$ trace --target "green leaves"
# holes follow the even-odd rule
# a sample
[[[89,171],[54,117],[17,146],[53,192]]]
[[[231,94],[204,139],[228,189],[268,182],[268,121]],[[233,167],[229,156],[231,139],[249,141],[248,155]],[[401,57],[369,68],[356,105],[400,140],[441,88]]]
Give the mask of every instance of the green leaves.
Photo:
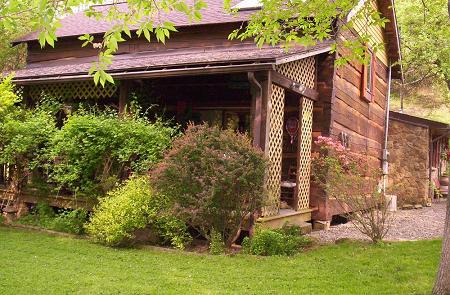
[[[419,0],[413,0],[409,1],[402,1],[396,2],[396,6],[399,25],[399,28],[402,34],[402,48],[403,66],[405,75],[406,83],[411,85],[418,84],[428,77],[433,82],[437,84],[442,83],[450,85],[450,31],[449,18],[446,0],[430,0],[423,2]],[[449,87],[447,85],[447,93],[447,97],[450,97]]]
[[[106,188],[110,188],[110,182],[114,183],[128,171],[136,173],[142,173],[148,170],[150,166],[162,158],[163,152],[171,143],[171,137],[175,130],[160,122],[151,123],[137,115],[118,118],[116,113],[92,113],[80,112],[69,117],[62,128],[54,136],[50,162],[52,169],[51,177],[59,186],[74,192],[94,193],[103,193]],[[53,159],[59,159],[54,164]]]
[[[229,35],[229,39],[237,39],[242,40],[250,38],[254,39],[258,47],[266,45],[271,46],[280,45],[287,49],[295,45],[311,46],[328,39],[339,39],[338,33],[352,28],[353,22],[346,22],[350,13],[357,5],[359,1],[353,0],[338,0],[326,3],[322,0],[295,0],[287,2],[280,0],[262,0],[263,8],[252,15],[251,19],[248,25],[234,31]],[[359,10],[355,10],[355,18],[360,17],[368,18],[371,26],[384,26],[387,20],[376,10],[372,6],[371,1],[367,1]],[[337,46],[347,47],[352,52],[351,56],[346,59],[341,59],[337,64],[356,59],[363,62],[364,54],[361,49],[365,48],[365,42],[367,35],[362,34],[361,38],[347,42],[338,43]],[[337,28],[336,23],[340,23],[341,29]],[[228,0],[224,3],[229,6]]]
[[[82,45],[82,47],[84,47],[88,45],[89,44],[93,44],[94,38],[94,37],[89,34],[85,34],[83,35],[78,37],[79,40],[84,41],[85,41]]]

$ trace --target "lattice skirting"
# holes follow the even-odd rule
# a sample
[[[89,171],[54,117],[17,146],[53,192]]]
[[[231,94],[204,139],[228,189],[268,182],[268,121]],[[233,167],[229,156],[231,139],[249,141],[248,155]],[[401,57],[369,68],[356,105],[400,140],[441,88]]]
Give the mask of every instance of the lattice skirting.
[[[61,83],[43,84],[27,86],[27,94],[30,98],[34,99],[38,99],[44,95],[55,98],[68,99],[89,99],[108,98],[113,96],[117,92],[118,86],[108,83],[103,87],[100,85],[95,85],[93,81],[90,80],[86,81],[69,82]]]
[[[268,149],[266,153],[269,160],[269,165],[266,177],[266,184],[268,195],[268,201],[262,212],[264,216],[269,216],[278,215],[279,210],[281,187],[280,189],[281,177],[282,153],[284,122],[284,116],[285,94],[284,89],[276,85],[272,85],[270,104],[268,108],[269,118],[269,126]]]
[[[302,209],[309,208],[310,186],[311,155],[312,135],[313,111],[313,101],[303,97],[301,100],[301,107],[299,120],[301,125],[301,132],[298,149],[299,153],[297,172],[297,201],[298,199],[297,209]]]

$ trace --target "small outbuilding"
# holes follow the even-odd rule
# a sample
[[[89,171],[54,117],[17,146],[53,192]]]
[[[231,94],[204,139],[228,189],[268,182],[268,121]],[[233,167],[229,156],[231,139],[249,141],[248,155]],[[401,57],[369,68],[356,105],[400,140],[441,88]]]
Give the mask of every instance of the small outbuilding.
[[[395,191],[400,205],[411,204],[415,204],[426,205],[431,203],[434,198],[443,193],[447,192],[442,180],[444,178],[447,165],[448,144],[450,135],[450,125],[444,123],[426,119],[398,112],[392,111],[390,113],[388,140],[389,160],[389,183],[391,188]]]

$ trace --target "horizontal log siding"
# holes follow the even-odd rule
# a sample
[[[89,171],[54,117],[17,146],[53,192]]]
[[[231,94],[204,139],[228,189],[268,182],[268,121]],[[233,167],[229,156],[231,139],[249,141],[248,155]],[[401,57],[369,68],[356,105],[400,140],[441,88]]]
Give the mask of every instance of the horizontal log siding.
[[[337,69],[334,79],[334,85],[335,89],[332,107],[332,112],[331,135],[337,139],[341,132],[347,132],[350,136],[350,149],[359,153],[367,153],[381,164],[382,151],[384,140],[385,115],[387,91],[387,68],[385,67],[376,71],[374,86],[375,90],[372,102],[367,101],[361,97],[362,73],[362,65],[348,64]],[[378,68],[383,64],[377,57],[376,63]]]
[[[149,43],[144,37],[137,38],[134,32],[132,39],[120,44],[117,54],[121,54],[134,53],[148,51],[160,51],[162,52],[173,49],[179,49],[200,48],[211,49],[217,46],[228,46],[246,43],[254,43],[253,39],[242,42],[238,40],[228,40],[228,36],[236,27],[236,25],[224,24],[222,25],[213,25],[198,27],[191,27],[183,28],[178,32],[173,33],[166,43],[156,42],[156,38],[152,38],[152,42]],[[75,38],[64,38],[55,43],[55,49],[48,46],[42,49],[37,41],[28,43],[28,50],[27,63],[33,63],[74,58],[89,57],[98,55],[98,49],[95,49],[91,46],[81,47],[83,42]],[[99,38],[97,42],[102,41]]]
[[[367,25],[367,21],[365,17],[361,16],[354,19],[354,29],[360,34],[370,34],[370,40],[369,38],[370,45],[379,44],[385,44],[383,49],[376,52],[377,56],[384,65],[388,65],[388,59],[386,53],[386,41],[384,32],[384,28],[380,26],[371,25]],[[379,5],[376,0],[371,0],[371,4],[373,8],[379,11]]]

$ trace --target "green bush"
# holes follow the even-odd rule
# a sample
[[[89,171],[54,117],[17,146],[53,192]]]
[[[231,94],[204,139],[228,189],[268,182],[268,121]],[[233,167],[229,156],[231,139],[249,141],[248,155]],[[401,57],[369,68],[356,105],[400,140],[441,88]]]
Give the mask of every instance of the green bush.
[[[16,93],[14,88],[14,84],[12,83],[13,75],[10,75],[4,78],[0,76],[0,124],[12,111],[14,113],[15,105],[21,101],[20,97]]]
[[[166,214],[165,210],[169,207],[166,199],[156,194],[152,191],[149,179],[145,176],[134,177],[129,180],[120,187],[109,193],[108,196],[100,200],[100,204],[94,209],[94,214],[86,226],[87,232],[98,242],[111,246],[119,246],[124,244],[134,238],[134,232],[138,229],[142,229],[150,226],[158,232],[155,233],[176,247],[183,248],[189,237],[186,232],[186,226],[174,217]]]
[[[65,210],[60,213],[53,219],[51,223],[51,227],[53,230],[71,233],[76,234],[84,234],[84,225],[87,219],[88,215],[87,211],[83,209],[76,209],[71,211]]]
[[[227,246],[231,245],[241,223],[246,216],[261,208],[265,196],[263,186],[264,174],[266,165],[262,152],[253,147],[250,138],[246,135],[229,130],[224,131],[217,127],[210,127],[206,124],[197,126],[190,125],[184,135],[176,139],[171,150],[152,173],[152,178],[156,189],[176,204],[176,215],[211,241],[211,233],[214,229],[221,235]]]
[[[86,210],[82,209],[68,210],[64,209],[57,213],[46,203],[38,203],[37,205],[31,213],[19,219],[16,223],[36,226],[52,230],[69,233],[76,234],[82,234],[84,231],[84,223],[86,222],[88,214]]]
[[[9,164],[10,183],[8,184],[13,193],[19,194],[26,182],[27,177],[44,161],[44,156],[50,145],[51,139],[56,131],[56,126],[54,117],[55,105],[53,102],[43,101],[34,110],[26,109],[17,104],[21,100],[16,96],[11,96],[11,94],[6,98],[10,97],[9,102],[1,101],[0,112],[0,164]],[[5,91],[0,83],[0,95]]]
[[[279,255],[293,255],[301,251],[305,247],[311,244],[311,240],[307,236],[302,236],[300,228],[296,226],[285,226],[280,229],[257,229],[254,236],[250,240],[248,237],[244,238],[242,245],[243,249],[243,253],[254,255],[268,256]]]
[[[132,173],[144,173],[155,163],[162,158],[165,150],[170,146],[175,130],[162,122],[150,123],[147,119],[137,116],[126,116],[119,118],[115,112],[102,112],[98,113],[92,112],[81,111],[69,116],[64,125],[53,137],[53,145],[49,157],[50,180],[55,182],[60,187],[76,193],[82,193],[86,195],[102,195],[113,188],[118,181],[125,179]]]
[[[215,255],[219,255],[224,253],[225,251],[225,246],[222,235],[218,232],[214,230],[213,231],[211,234],[210,248],[209,249],[210,254]]]
[[[35,215],[36,215],[42,218],[51,218],[55,216],[55,213],[53,208],[48,204],[44,202],[38,202],[34,210]]]

